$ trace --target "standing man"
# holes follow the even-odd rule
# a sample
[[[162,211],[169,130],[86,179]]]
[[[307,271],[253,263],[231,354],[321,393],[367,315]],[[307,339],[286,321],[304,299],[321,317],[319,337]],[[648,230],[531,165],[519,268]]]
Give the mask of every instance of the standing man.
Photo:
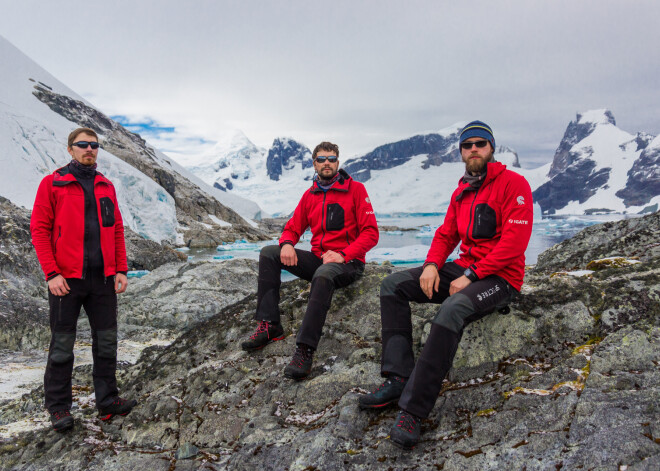
[[[76,336],[76,327],[81,305],[85,308],[92,331],[93,379],[97,407],[101,420],[107,420],[116,415],[127,415],[138,402],[134,401],[119,398],[116,379],[117,345],[117,293],[125,292],[127,285],[127,265],[123,224],[113,184],[95,169],[99,145],[97,134],[90,128],[77,128],[68,137],[68,151],[72,158],[71,162],[43,179],[38,189],[31,219],[32,241],[48,283],[49,293],[51,339],[44,381],[45,405],[49,412],[53,428],[60,432],[71,429],[74,422],[70,412],[72,401],[72,371],[74,360],[73,349]]]
[[[470,323],[483,317],[508,303],[514,293],[520,290],[524,278],[525,251],[531,235],[533,219],[533,206],[530,186],[524,178],[493,159],[495,141],[491,128],[483,122],[473,121],[461,131],[459,141],[462,158],[466,165],[466,171],[452,195],[444,222],[437,230],[423,267],[392,273],[382,281],[380,294],[382,330],[382,345],[381,374],[387,380],[372,393],[359,397],[359,406],[363,409],[377,409],[397,402],[401,410],[390,432],[391,441],[409,450],[419,441],[421,421],[429,415],[436,401],[443,381],[451,366],[464,328]],[[416,363],[413,356],[410,302],[442,304],[432,322],[430,334]],[[445,262],[460,241],[460,257],[452,262]]]
[[[260,252],[257,307],[254,319],[260,322],[253,335],[241,345],[245,351],[255,351],[269,343],[284,338],[284,331],[280,322],[279,300],[280,276],[282,267],[298,277],[311,282],[309,299],[302,325],[296,340],[297,345],[293,358],[284,371],[285,376],[297,380],[305,378],[311,372],[313,353],[318,345],[334,290],[350,284],[363,274],[366,253],[377,244],[379,236],[375,215],[369,198],[363,184],[353,180],[343,169],[339,170],[338,146],[329,142],[321,142],[313,151],[313,163],[316,174],[311,188],[304,193],[292,217],[287,223],[279,240],[279,246],[266,246]],[[308,228],[312,231],[311,252],[293,248]]]

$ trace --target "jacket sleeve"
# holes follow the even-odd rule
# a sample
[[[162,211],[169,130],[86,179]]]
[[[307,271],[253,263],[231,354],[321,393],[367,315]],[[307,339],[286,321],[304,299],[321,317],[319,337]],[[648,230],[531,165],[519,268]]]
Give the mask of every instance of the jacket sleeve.
[[[436,230],[424,264],[435,264],[438,269],[443,266],[447,258],[452,252],[460,241],[456,217],[456,192],[451,196],[451,200],[443,224]]]
[[[353,181],[350,185],[355,187],[354,202],[358,237],[342,250],[346,263],[356,258],[363,259],[368,251],[378,244],[379,237],[379,233],[376,219],[373,208],[364,185],[358,182]]]
[[[531,236],[533,221],[533,204],[531,188],[526,180],[521,176],[512,172],[513,176],[506,186],[502,214],[502,226],[500,240],[488,255],[471,266],[476,275],[480,278],[496,273],[517,259],[523,257]]]
[[[52,191],[52,176],[47,176],[41,182],[38,189],[31,217],[30,230],[31,230],[32,240],[39,262],[47,280],[53,277],[61,272],[55,260],[52,244],[52,234],[54,222],[54,201]]]
[[[286,224],[282,234],[279,240],[279,245],[281,246],[286,243],[288,243],[294,246],[298,243],[302,234],[306,231],[309,226],[308,216],[308,212],[306,209],[306,200],[310,192],[306,190],[294,211],[293,215],[289,221]]]
[[[121,272],[126,273],[128,270],[126,250],[125,245],[124,228],[123,221],[115,192],[115,260],[116,266],[115,268],[116,272]]]

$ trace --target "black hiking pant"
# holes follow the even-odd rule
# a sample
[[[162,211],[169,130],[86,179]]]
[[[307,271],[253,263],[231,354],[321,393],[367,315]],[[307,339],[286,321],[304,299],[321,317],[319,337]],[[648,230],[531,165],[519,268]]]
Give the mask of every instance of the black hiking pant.
[[[73,349],[76,337],[76,329],[81,307],[84,307],[91,326],[92,340],[93,369],[92,374],[97,407],[106,407],[118,396],[116,377],[117,347],[117,298],[114,288],[113,277],[105,277],[102,268],[97,270],[89,270],[85,279],[67,278],[66,280],[70,288],[69,294],[60,297],[49,293],[51,340],[44,380],[45,398],[45,406],[50,413],[71,408],[72,402],[72,372],[74,361]]]
[[[465,269],[450,261],[439,270],[440,279],[439,290],[429,299],[422,291],[419,280],[424,268],[420,267],[394,273],[385,278],[381,284],[380,293],[382,333],[381,375],[386,376],[392,374],[409,379],[399,402],[400,407],[410,413],[423,418],[428,416],[434,405],[445,377],[451,367],[464,328],[470,323],[482,318],[509,303],[515,291],[502,277],[491,275],[473,283],[453,296],[449,296],[450,282],[462,276]],[[421,303],[432,303],[441,305],[433,320],[431,331],[417,362],[414,361],[410,301]]]
[[[357,260],[353,260],[348,263],[331,263],[323,264],[322,260],[309,251],[295,249],[298,261],[296,266],[284,266],[280,260],[280,246],[265,246],[260,253],[257,298],[256,320],[280,323],[280,316],[279,303],[280,299],[281,269],[283,268],[298,277],[311,282],[310,293],[306,311],[301,328],[297,336],[296,343],[303,344],[316,349],[318,344],[335,289],[348,286],[362,275],[364,270],[364,264]]]

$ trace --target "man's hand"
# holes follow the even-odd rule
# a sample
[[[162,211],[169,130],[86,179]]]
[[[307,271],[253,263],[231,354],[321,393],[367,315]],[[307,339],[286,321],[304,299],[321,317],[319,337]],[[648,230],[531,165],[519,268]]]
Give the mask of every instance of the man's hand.
[[[114,282],[115,293],[119,294],[125,292],[127,288],[127,277],[125,274],[121,273],[117,273],[115,276],[115,284]]]
[[[432,298],[434,292],[438,292],[440,279],[437,267],[434,264],[430,264],[425,267],[421,276],[420,277],[420,286],[424,294],[430,299]]]
[[[297,255],[294,247],[290,244],[286,244],[281,247],[280,259],[282,264],[286,266],[296,266],[298,261]]]
[[[345,261],[344,257],[340,254],[331,250],[327,250],[322,256],[323,264],[332,263],[339,263],[343,264]]]
[[[450,296],[461,291],[472,283],[467,277],[464,275],[456,279],[451,282],[449,292]]]
[[[57,275],[57,276],[47,281],[49,290],[53,295],[58,296],[64,296],[69,293],[70,289],[66,280],[62,275]]]

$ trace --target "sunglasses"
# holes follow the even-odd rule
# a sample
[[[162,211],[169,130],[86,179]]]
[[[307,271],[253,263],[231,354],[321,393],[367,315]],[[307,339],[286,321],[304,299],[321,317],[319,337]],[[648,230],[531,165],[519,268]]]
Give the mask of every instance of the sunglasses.
[[[338,157],[336,156],[331,156],[327,157],[323,156],[318,156],[315,158],[315,162],[321,163],[321,164],[326,162],[326,160],[331,163],[334,163],[338,161]]]
[[[489,141],[485,140],[480,140],[482,141],[470,142],[465,142],[460,144],[460,147],[465,150],[470,150],[473,146],[473,145],[477,147],[478,148],[483,148],[487,145]]]
[[[79,141],[77,142],[72,143],[72,146],[74,146],[78,147],[82,149],[86,149],[89,145],[92,149],[98,149],[99,147],[99,143],[97,142]]]

